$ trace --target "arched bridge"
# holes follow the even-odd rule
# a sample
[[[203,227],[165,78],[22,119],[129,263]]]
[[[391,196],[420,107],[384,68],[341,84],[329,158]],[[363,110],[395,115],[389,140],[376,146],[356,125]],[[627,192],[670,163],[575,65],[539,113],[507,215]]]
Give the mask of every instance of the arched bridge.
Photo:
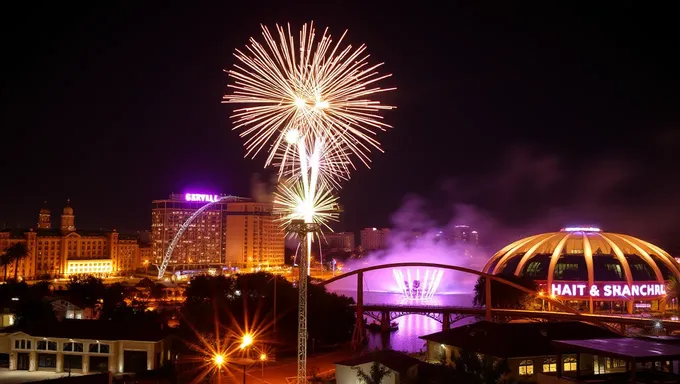
[[[538,291],[534,291],[498,276],[459,266],[433,263],[417,262],[403,262],[378,265],[351,271],[319,283],[320,286],[326,286],[335,282],[357,275],[357,291],[355,341],[359,342],[363,340],[364,315],[380,322],[383,327],[389,326],[390,321],[406,314],[419,314],[427,316],[441,322],[444,329],[448,329],[452,323],[465,317],[474,316],[484,316],[486,320],[492,321],[494,316],[514,318],[523,318],[562,321],[567,320],[588,322],[623,333],[626,326],[643,327],[654,326],[659,320],[637,318],[626,316],[617,316],[588,314],[577,311],[548,296],[542,296]],[[514,288],[526,293],[532,297],[543,299],[559,312],[543,311],[515,310],[496,308],[489,304],[482,308],[472,307],[457,307],[417,305],[365,305],[363,300],[364,292],[364,273],[377,270],[396,268],[401,267],[422,267],[456,271],[485,278],[485,303],[491,303],[491,282],[495,281]],[[680,330],[680,322],[664,321],[664,327],[668,330]]]

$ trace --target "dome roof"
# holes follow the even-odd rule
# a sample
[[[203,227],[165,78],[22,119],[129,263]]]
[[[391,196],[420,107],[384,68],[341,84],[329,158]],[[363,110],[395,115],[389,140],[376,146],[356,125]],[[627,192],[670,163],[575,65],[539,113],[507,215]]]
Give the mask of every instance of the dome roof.
[[[44,214],[49,215],[50,213],[50,211],[47,205],[47,200],[46,202],[45,200],[44,205],[42,209],[41,207],[40,214]]]
[[[67,200],[67,204],[64,208],[63,211],[63,215],[72,215],[74,214],[74,210],[73,209],[70,205],[70,200]]]
[[[599,229],[590,227],[582,228],[565,228],[560,231],[535,235],[511,243],[494,254],[484,267],[483,272],[495,274],[512,274],[547,282],[549,287],[553,280],[564,281],[586,281],[590,284],[597,282],[625,282],[630,284],[636,281],[656,281],[663,283],[672,276],[680,277],[680,264],[664,250],[652,244],[628,235],[603,232]]]

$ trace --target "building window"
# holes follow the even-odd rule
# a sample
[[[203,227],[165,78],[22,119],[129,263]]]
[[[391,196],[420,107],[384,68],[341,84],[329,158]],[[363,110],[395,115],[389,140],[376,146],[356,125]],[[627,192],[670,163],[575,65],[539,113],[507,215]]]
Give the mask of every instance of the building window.
[[[577,362],[576,358],[572,357],[567,357],[563,359],[563,371],[567,372],[568,371],[576,371],[577,369]]]
[[[556,372],[556,359],[554,358],[546,358],[548,359],[544,359],[543,366],[543,372]]]
[[[14,348],[17,349],[31,350],[31,340],[23,339],[17,339],[16,341],[15,339],[15,344]]]
[[[57,351],[57,346],[56,342],[52,341],[47,341],[43,340],[37,342],[37,346],[36,348],[37,350],[48,351],[46,350],[53,351]]]
[[[79,342],[65,342],[63,345],[63,351],[70,352],[83,352],[83,343]]]
[[[38,354],[38,367],[41,368],[56,368],[56,355],[54,354]]]
[[[97,353],[108,354],[109,352],[109,345],[107,344],[95,343],[97,344],[90,344],[89,347],[89,352],[92,353]]]
[[[519,374],[522,376],[530,376],[534,374],[534,371],[533,360],[524,360],[520,362],[519,367]]]

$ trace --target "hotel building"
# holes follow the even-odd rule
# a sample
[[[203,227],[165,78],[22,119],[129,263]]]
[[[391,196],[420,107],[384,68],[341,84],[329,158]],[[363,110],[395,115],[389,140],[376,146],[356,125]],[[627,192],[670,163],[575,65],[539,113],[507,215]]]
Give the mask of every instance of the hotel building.
[[[354,232],[337,232],[333,233],[324,233],[325,243],[325,247],[328,249],[334,249],[350,251],[355,248],[355,236]]]
[[[387,248],[389,240],[389,236],[390,230],[386,228],[381,229],[375,228],[365,228],[360,231],[361,245],[364,250],[367,251],[382,249]]]
[[[77,274],[91,274],[104,277],[133,271],[141,266],[139,247],[136,236],[122,234],[115,231],[76,229],[74,211],[69,202],[63,209],[59,228],[52,228],[50,210],[45,206],[39,213],[37,229],[8,229],[0,230],[0,254],[16,243],[25,243],[28,250],[27,256],[18,262],[17,275],[25,279],[62,277]],[[14,277],[15,262],[7,266],[8,277]]]
[[[201,208],[207,204],[211,204],[190,222],[175,246],[169,265],[178,264],[212,264],[229,265],[241,268],[253,268],[284,265],[284,239],[285,235],[272,214],[273,207],[272,203],[259,203],[246,198],[191,194],[171,194],[168,199],[152,201],[152,261],[160,264],[174,238],[186,222]]]

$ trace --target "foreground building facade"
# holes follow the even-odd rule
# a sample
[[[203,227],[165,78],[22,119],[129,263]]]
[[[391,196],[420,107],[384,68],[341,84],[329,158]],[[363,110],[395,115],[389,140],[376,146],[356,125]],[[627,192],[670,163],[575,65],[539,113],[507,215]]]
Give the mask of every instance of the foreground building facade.
[[[16,243],[25,243],[29,254],[16,264],[12,263],[7,267],[8,271],[7,276],[13,278],[17,267],[16,276],[26,279],[66,277],[70,275],[87,274],[104,277],[131,272],[141,267],[140,252],[137,236],[118,233],[115,229],[110,231],[102,230],[84,230],[76,228],[74,211],[69,201],[62,212],[59,228],[52,228],[49,208],[42,208],[39,214],[37,229],[8,229],[0,230],[0,253]]]

